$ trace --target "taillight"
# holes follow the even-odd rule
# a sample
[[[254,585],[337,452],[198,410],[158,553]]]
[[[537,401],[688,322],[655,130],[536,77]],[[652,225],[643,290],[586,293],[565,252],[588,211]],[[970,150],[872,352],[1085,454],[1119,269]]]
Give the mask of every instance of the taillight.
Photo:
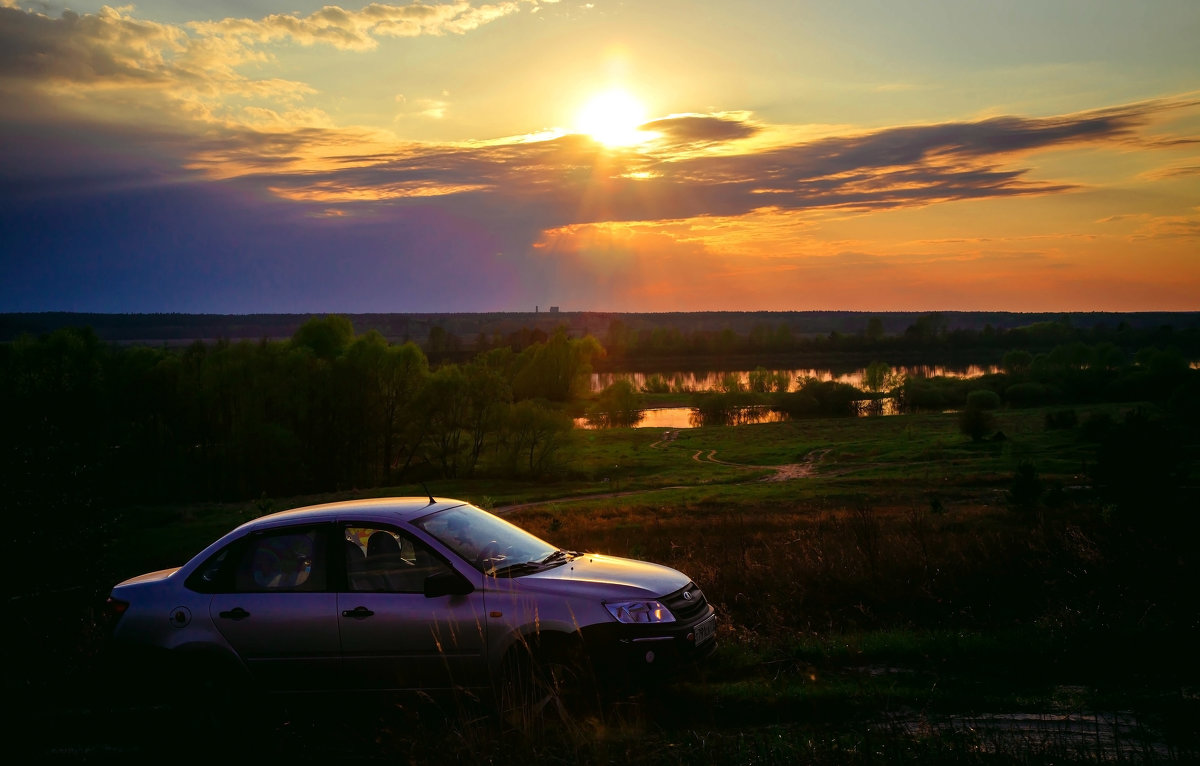
[[[125,601],[109,596],[106,600],[104,605],[103,612],[104,621],[109,631],[111,631],[129,607],[129,602]]]

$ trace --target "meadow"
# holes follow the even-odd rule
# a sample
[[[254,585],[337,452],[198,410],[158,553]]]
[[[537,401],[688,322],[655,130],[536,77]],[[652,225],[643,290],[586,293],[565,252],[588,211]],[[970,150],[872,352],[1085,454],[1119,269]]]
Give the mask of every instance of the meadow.
[[[997,436],[975,441],[963,435],[953,412],[867,418],[819,418],[734,427],[576,430],[563,456],[569,470],[557,481],[433,480],[425,485],[434,495],[463,498],[500,513],[562,547],[617,554],[664,563],[690,574],[718,610],[720,651],[701,673],[612,702],[596,714],[553,726],[499,719],[477,700],[306,703],[277,706],[254,727],[253,746],[298,760],[432,763],[438,760],[665,763],[1007,763],[1188,762],[1200,753],[1200,665],[1193,654],[1200,629],[1192,514],[1148,506],[1130,515],[1112,443],[1137,449],[1136,424],[1159,421],[1152,407],[1123,404],[1051,409],[1006,409],[996,413]],[[121,682],[105,676],[102,631],[92,618],[107,588],[124,577],[180,563],[238,522],[274,510],[341,497],[424,493],[425,487],[408,485],[326,495],[127,508],[104,523],[94,559],[21,615],[21,649],[33,658],[14,674],[35,753],[69,762],[147,759],[196,732],[171,721],[168,709],[121,694]],[[1196,479],[1195,438],[1171,445],[1184,469],[1165,486],[1143,487],[1146,503],[1178,503]]]

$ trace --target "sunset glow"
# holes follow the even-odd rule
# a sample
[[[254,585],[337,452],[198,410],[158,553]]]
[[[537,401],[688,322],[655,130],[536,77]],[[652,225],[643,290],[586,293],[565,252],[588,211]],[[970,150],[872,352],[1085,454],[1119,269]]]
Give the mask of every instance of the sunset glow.
[[[863,0],[817,4],[777,0],[741,5],[695,0],[459,0],[409,4],[263,1],[234,14],[163,0],[120,6],[0,0],[0,310],[239,312],[506,311],[558,304],[564,311],[829,310],[1200,311],[1200,77],[1200,2],[1087,0],[1070,13],[1036,0],[991,4],[936,0],[896,9]]]
[[[597,141],[609,147],[631,146],[646,141],[651,134],[639,129],[646,118],[646,111],[643,105],[625,90],[613,89],[598,94],[590,99],[580,111],[577,121],[577,128]]]

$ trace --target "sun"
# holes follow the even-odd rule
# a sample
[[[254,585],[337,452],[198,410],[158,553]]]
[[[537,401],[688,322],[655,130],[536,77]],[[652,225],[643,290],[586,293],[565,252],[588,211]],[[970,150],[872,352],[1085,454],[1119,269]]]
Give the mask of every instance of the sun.
[[[634,145],[645,141],[652,135],[638,128],[646,121],[646,110],[642,103],[628,92],[620,89],[612,89],[593,96],[580,110],[576,119],[576,129],[607,147],[621,147]]]

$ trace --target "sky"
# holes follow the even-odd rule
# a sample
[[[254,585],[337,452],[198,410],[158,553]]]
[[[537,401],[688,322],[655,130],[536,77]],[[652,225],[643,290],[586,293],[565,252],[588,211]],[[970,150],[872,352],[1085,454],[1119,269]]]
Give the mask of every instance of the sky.
[[[328,4],[306,0],[152,0],[131,5],[0,0],[0,312],[50,311],[224,313],[570,311],[1197,311],[1200,306],[1200,4],[1194,0],[511,0]]]

